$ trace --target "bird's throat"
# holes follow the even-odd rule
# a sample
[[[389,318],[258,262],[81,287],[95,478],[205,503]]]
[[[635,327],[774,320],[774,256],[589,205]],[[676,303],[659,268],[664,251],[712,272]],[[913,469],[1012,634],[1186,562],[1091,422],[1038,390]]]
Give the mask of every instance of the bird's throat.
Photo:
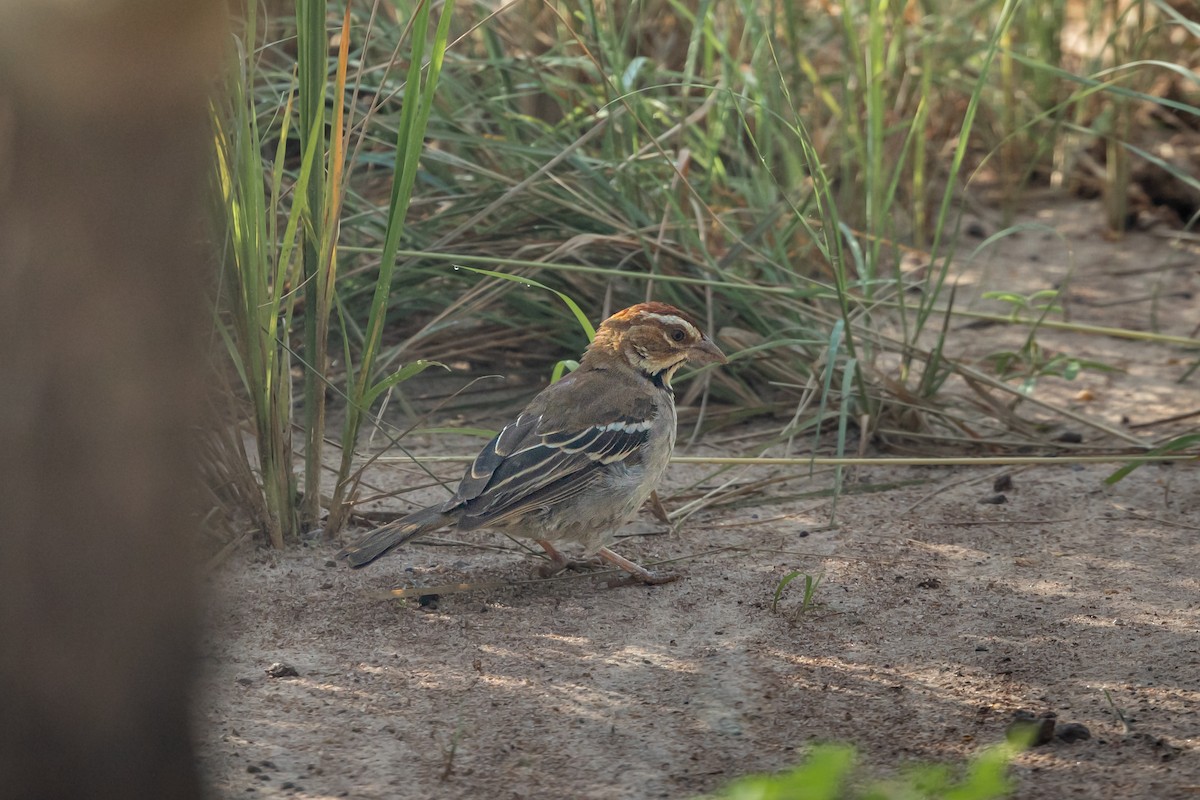
[[[673,388],[671,382],[675,373],[682,365],[685,361],[681,360],[655,372],[643,371],[643,375],[656,387],[669,393],[673,393]]]

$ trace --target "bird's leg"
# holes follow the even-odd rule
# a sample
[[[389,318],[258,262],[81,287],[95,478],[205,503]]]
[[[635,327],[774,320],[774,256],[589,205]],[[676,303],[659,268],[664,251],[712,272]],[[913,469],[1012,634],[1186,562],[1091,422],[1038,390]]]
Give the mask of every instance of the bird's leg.
[[[601,558],[631,574],[632,578],[644,583],[654,585],[668,583],[679,579],[680,575],[671,573],[658,573],[647,569],[603,546],[596,552]],[[610,584],[610,586],[624,585],[620,582]]]
[[[546,552],[552,563],[540,566],[538,571],[542,578],[552,577],[566,570],[579,570],[595,568],[597,564],[593,562],[573,560],[562,554],[548,540],[535,540]]]
[[[547,540],[536,540],[536,543],[540,545],[546,552],[551,561],[550,565],[543,565],[538,568],[539,574],[545,578],[551,577],[567,569],[569,565],[569,560],[561,553]]]

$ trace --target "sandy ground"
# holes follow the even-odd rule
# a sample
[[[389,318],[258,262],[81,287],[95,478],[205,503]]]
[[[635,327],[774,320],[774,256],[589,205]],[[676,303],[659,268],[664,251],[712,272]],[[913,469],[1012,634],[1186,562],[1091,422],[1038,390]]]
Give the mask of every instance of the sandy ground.
[[[214,573],[199,732],[205,770],[220,797],[495,798],[685,798],[716,790],[738,776],[793,766],[813,741],[851,741],[868,768],[882,774],[915,761],[957,762],[1000,739],[1015,710],[1057,714],[1058,722],[1085,725],[1092,738],[1072,743],[1057,740],[1027,752],[1013,765],[1021,798],[1196,798],[1200,792],[1200,464],[1145,466],[1114,487],[1102,483],[1113,467],[1064,465],[1032,468],[861,468],[832,515],[828,498],[800,496],[828,480],[799,469],[761,506],[729,504],[692,516],[680,531],[667,533],[648,514],[616,548],[644,564],[670,558],[684,579],[665,586],[606,588],[603,575],[532,581],[537,561],[500,536],[472,535],[468,543],[412,545],[365,571],[349,571],[332,561],[337,546],[323,543],[281,554],[245,548]],[[1059,234],[1029,231],[975,261],[962,275],[965,302],[986,288],[1042,289],[1072,274],[1072,319],[1190,335],[1199,321],[1200,257],[1149,233],[1112,244],[1098,236],[1099,208],[1075,203],[1040,217]],[[1200,408],[1195,382],[1176,384],[1191,356],[1177,348],[1048,333],[1043,343],[1127,369],[1038,387],[1088,418],[1146,436],[1167,434],[1171,427],[1127,428]],[[444,596],[434,604],[377,598],[379,589],[458,582],[503,584]],[[668,507],[678,507],[683,487],[715,480],[699,467],[674,467],[663,495]],[[779,581],[794,572],[820,577],[813,608],[803,608],[803,576],[793,581],[771,607]],[[961,351],[994,346],[1003,329],[954,333]],[[1013,480],[1002,504],[986,504],[1001,473]],[[396,509],[439,496],[431,489],[396,502]],[[747,482],[786,472],[761,470],[732,476]],[[390,479],[400,485],[412,475],[397,466]],[[277,662],[292,668],[275,678],[267,672]]]

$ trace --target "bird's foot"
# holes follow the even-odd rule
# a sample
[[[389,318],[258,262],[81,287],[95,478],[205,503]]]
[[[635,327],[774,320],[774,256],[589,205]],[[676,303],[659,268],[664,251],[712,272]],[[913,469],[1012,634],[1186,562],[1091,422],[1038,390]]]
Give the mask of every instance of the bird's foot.
[[[630,573],[628,577],[609,581],[607,585],[611,588],[634,584],[659,585],[679,580],[681,576],[675,573],[662,573],[649,570],[607,548],[601,548],[596,552],[602,559]]]
[[[598,559],[580,560],[571,559],[565,556],[545,540],[537,540],[538,544],[543,547],[550,559],[550,563],[540,565],[537,571],[540,577],[545,578],[555,577],[568,570],[577,571],[590,571],[603,567],[603,562]]]

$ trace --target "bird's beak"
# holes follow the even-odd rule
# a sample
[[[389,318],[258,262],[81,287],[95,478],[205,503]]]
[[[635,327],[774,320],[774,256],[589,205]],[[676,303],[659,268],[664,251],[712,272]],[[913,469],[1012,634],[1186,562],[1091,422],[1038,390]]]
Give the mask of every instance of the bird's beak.
[[[688,354],[688,360],[693,363],[698,364],[707,364],[716,363],[723,364],[727,363],[727,358],[717,346],[705,335],[700,342],[689,349]]]

